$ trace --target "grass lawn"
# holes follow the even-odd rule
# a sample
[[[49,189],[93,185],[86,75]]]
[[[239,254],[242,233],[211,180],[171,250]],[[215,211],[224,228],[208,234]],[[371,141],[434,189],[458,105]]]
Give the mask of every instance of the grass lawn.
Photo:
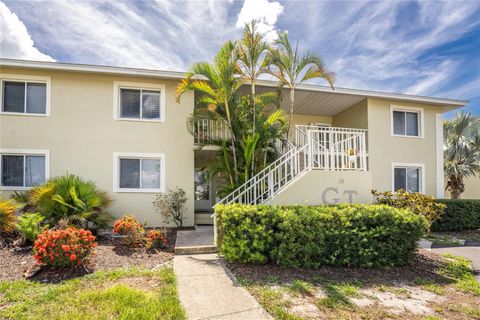
[[[407,269],[398,270],[372,271],[375,275],[367,280],[368,270],[364,270],[327,268],[315,274],[314,270],[295,271],[295,278],[282,278],[282,274],[290,274],[292,270],[277,270],[261,278],[259,268],[255,272],[240,270],[246,277],[237,274],[239,281],[275,319],[290,320],[315,319],[423,319],[427,320],[442,319],[480,319],[480,284],[473,276],[469,261],[459,257],[445,256],[442,263],[433,271],[415,271],[415,267],[408,267],[408,275],[402,276],[403,271]],[[338,275],[345,273],[343,278]]]
[[[134,269],[120,269],[113,271],[101,271],[81,277],[64,281],[58,284],[42,283],[25,280],[0,281],[0,319],[160,319],[186,319],[185,313],[180,304],[177,294],[175,277],[172,269],[166,267],[158,270]]]

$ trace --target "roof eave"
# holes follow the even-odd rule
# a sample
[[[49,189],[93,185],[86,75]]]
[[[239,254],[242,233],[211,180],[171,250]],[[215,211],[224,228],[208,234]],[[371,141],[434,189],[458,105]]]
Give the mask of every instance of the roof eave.
[[[173,79],[181,80],[185,78],[185,72],[175,71],[165,71],[149,69],[131,68],[68,63],[23,60],[0,58],[0,66],[29,68],[49,70],[57,70],[75,72],[84,72],[125,75],[160,78]],[[394,93],[389,93],[374,91],[340,88],[331,89],[330,87],[318,85],[301,84],[296,89],[317,92],[362,96],[373,98],[390,99],[426,103],[444,106],[455,107],[455,108],[465,106],[469,101],[420,96]],[[259,80],[258,85],[262,86],[273,87],[278,86],[278,82],[269,80]]]

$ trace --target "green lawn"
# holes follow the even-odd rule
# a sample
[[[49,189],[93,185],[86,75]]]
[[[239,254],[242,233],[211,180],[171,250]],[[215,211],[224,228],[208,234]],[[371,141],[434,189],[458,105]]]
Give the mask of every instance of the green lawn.
[[[318,276],[307,276],[303,279],[295,279],[286,282],[272,276],[267,277],[263,280],[251,281],[244,277],[238,280],[276,320],[343,319],[420,319],[424,320],[443,319],[471,319],[480,320],[480,284],[473,275],[469,260],[449,255],[444,255],[445,264],[434,272],[443,278],[434,279],[418,277],[407,283],[400,283],[394,280],[383,280],[380,276],[377,283],[364,282],[358,278],[353,281],[344,281],[334,280]]]
[[[97,272],[83,277],[65,281],[59,284],[48,284],[38,283],[26,280],[8,281],[0,281],[0,319],[92,319],[186,319],[185,313],[180,304],[177,294],[175,277],[171,267],[155,271],[136,269],[124,269],[108,272]]]

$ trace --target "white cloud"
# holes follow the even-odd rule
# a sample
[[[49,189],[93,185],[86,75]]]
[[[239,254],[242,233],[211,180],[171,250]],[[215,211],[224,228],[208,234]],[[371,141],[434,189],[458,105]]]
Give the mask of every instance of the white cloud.
[[[274,41],[278,36],[275,25],[279,15],[283,14],[283,7],[280,3],[275,1],[271,2],[267,0],[245,0],[242,8],[238,16],[236,26],[239,28],[243,28],[245,24],[255,19],[260,21],[258,28],[259,32],[265,35],[266,41]]]
[[[227,8],[234,5],[224,2],[216,2],[211,5],[201,2],[191,1],[182,3],[167,1],[128,2],[124,1],[110,2],[88,1],[52,1],[46,6],[40,2],[27,2],[6,0],[6,4],[28,25],[36,26],[31,31],[34,38],[41,39],[44,45],[55,48],[56,55],[69,62],[174,70],[185,70],[192,62],[200,60],[210,60],[218,49],[226,40],[237,38],[241,32],[229,21]]]
[[[13,14],[4,3],[0,2],[0,56],[4,58],[10,58],[32,60],[54,61],[54,59],[48,55],[44,54],[34,47],[34,43],[24,24],[14,12]]]

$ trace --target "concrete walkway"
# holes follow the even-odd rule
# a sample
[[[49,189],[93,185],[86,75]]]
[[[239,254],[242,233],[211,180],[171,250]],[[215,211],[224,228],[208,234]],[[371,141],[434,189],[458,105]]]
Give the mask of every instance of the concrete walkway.
[[[216,247],[214,244],[214,235],[213,226],[196,226],[194,230],[188,230],[178,231],[177,234],[175,249],[175,254],[188,254],[211,253],[216,253]]]
[[[175,256],[174,261],[174,269],[177,279],[179,294],[181,302],[187,313],[189,319],[193,320],[202,319],[255,320],[272,319],[263,309],[253,297],[243,288],[235,283],[233,277],[216,254],[200,254],[196,255],[187,255]]]
[[[473,269],[476,276],[480,282],[480,246],[439,246],[434,244],[431,249],[434,252],[440,254],[450,254],[463,257],[467,259],[471,260]]]

